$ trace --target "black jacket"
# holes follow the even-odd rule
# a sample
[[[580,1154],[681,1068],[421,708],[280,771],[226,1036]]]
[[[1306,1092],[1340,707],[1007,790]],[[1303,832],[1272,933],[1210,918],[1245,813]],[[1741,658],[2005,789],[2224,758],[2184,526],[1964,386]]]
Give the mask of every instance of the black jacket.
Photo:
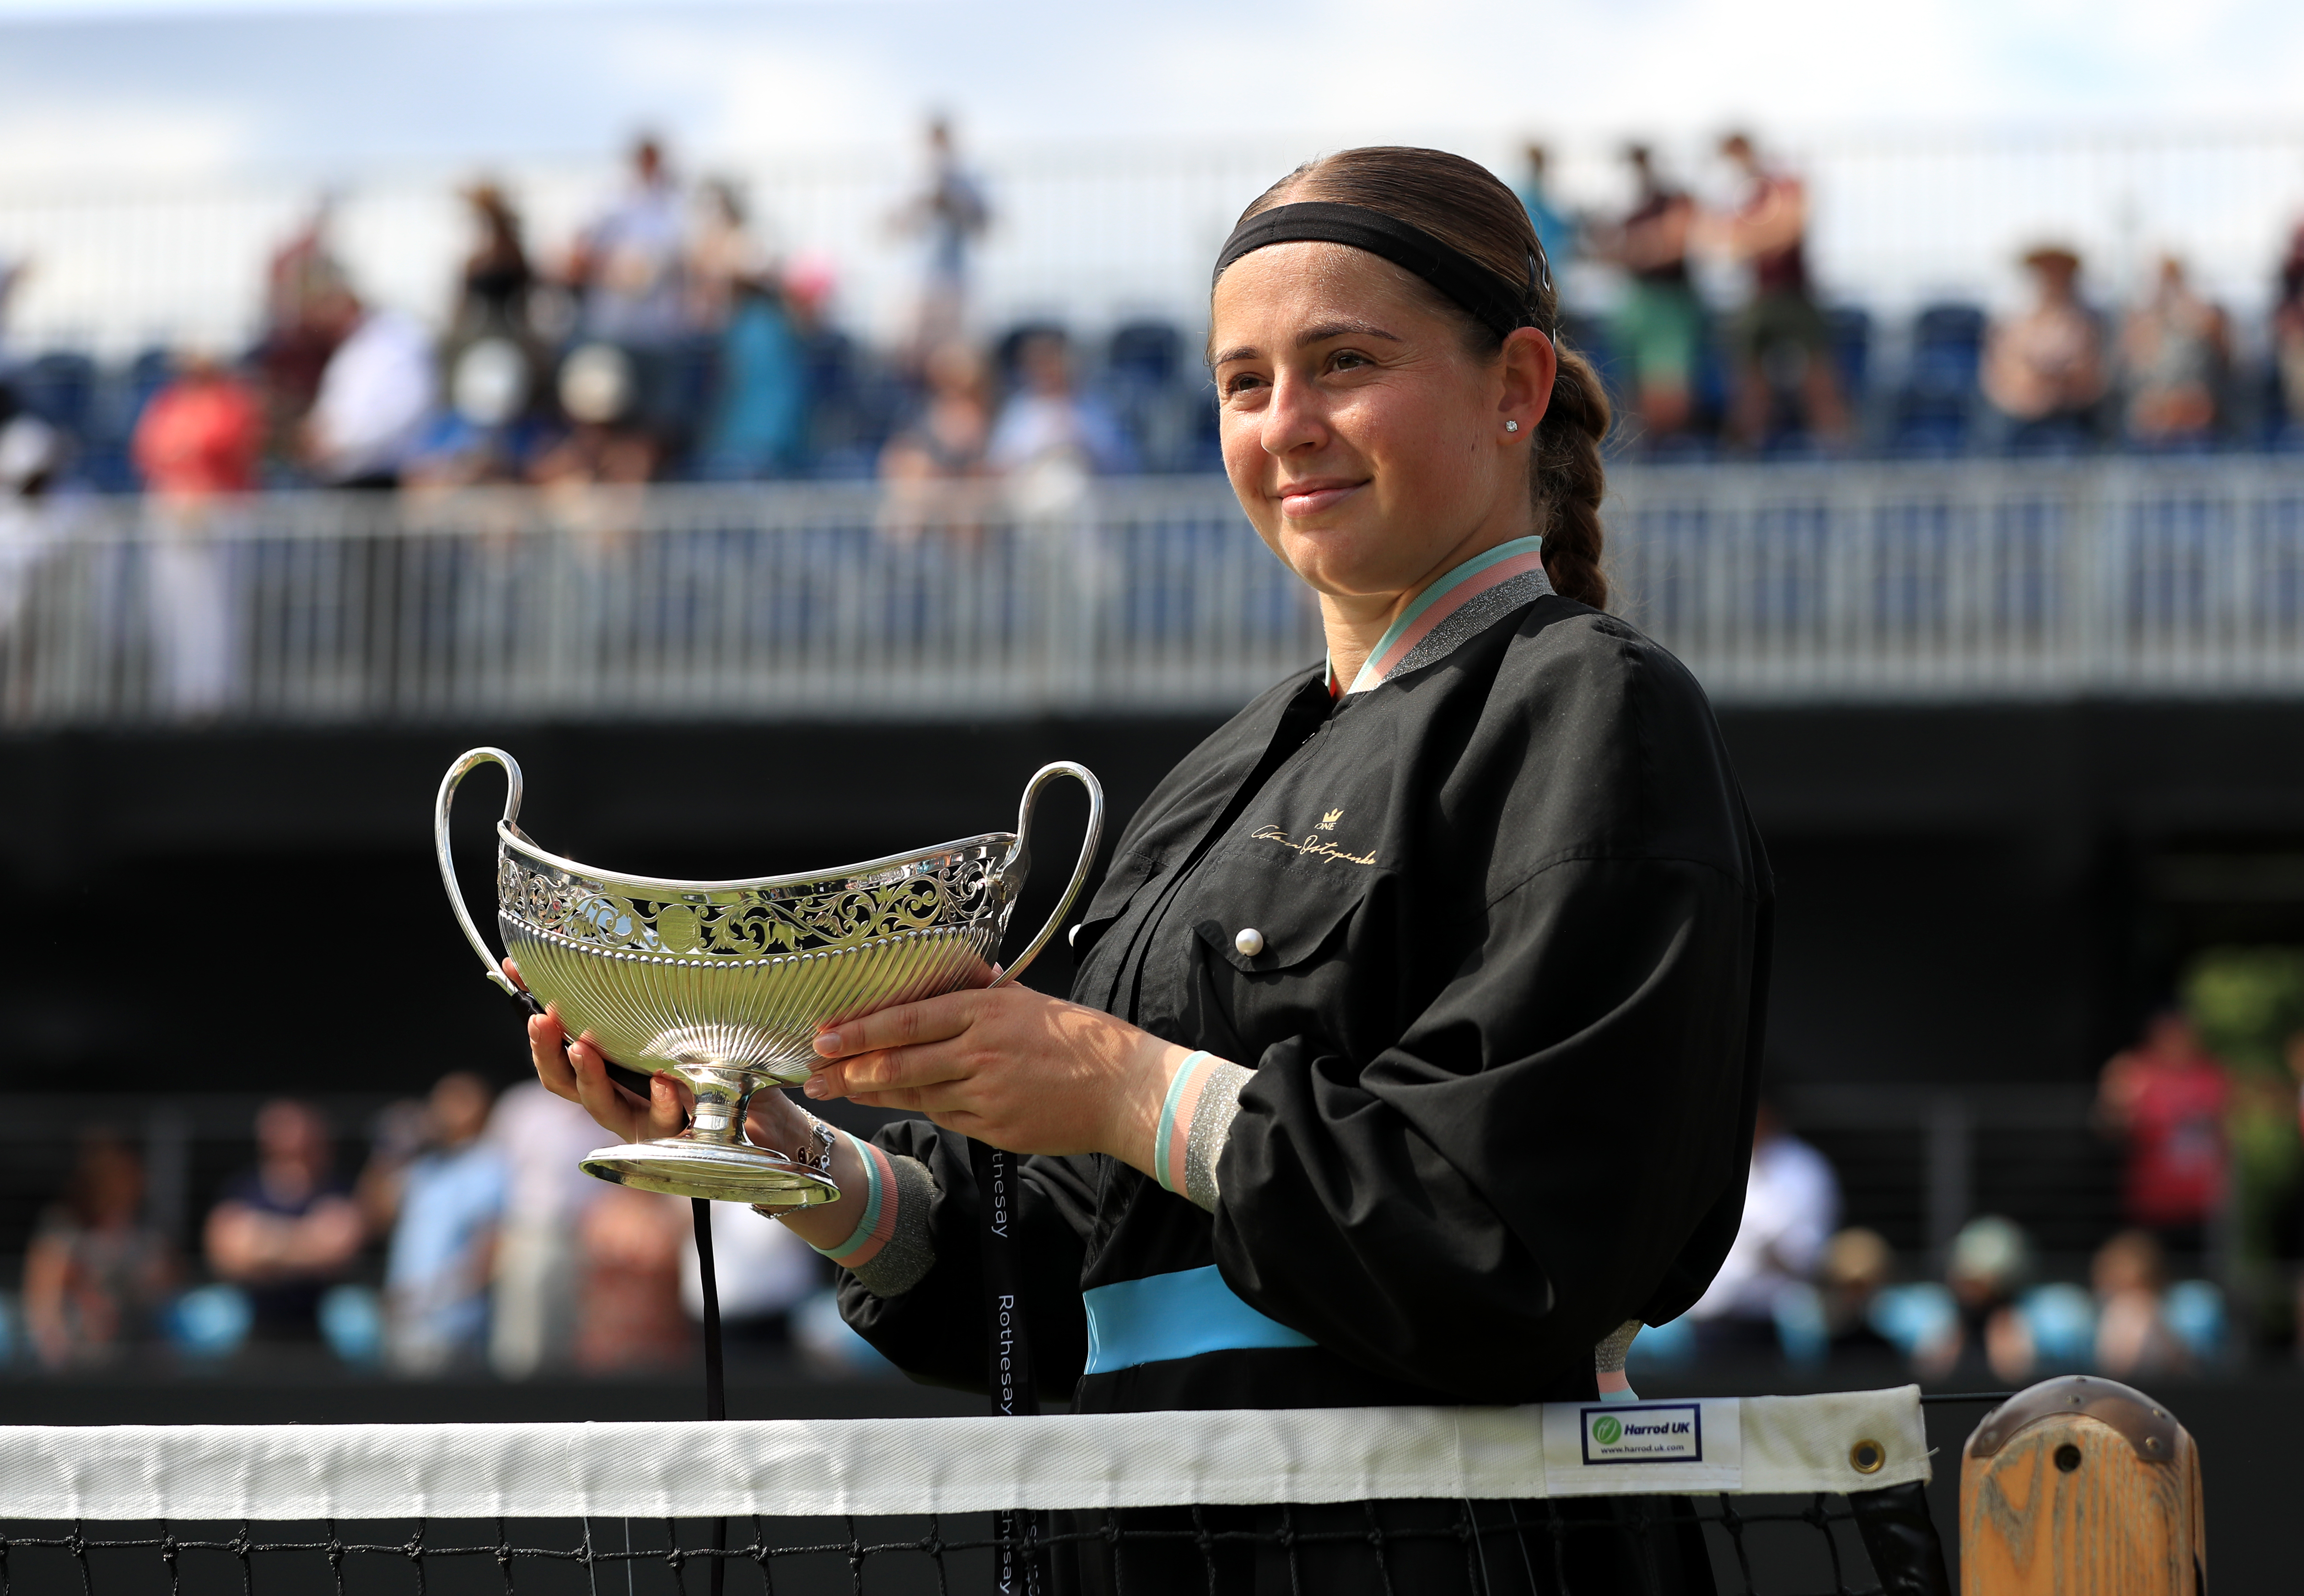
[[[1204,743],[1159,786],[1125,831],[1079,932],[1075,1000],[1253,1069],[1218,1168],[1222,1200],[1213,1216],[1106,1157],[1026,1159],[1019,1219],[1039,1384],[1088,1411],[1590,1398],[1593,1344],[1631,1317],[1661,1323],[1695,1302],[1716,1271],[1740,1222],[1761,1047],[1773,892],[1766,862],[1702,690],[1673,656],[1621,621],[1554,595],[1516,610],[1439,661],[1333,705],[1317,670],[1271,688]],[[881,1132],[883,1144],[928,1162],[936,1181],[936,1266],[907,1294],[882,1301],[844,1279],[842,1308],[868,1339],[919,1378],[981,1388],[984,1362],[974,1190],[963,1139],[914,1120]],[[1236,1295],[1318,1346],[1215,1352],[1079,1379],[1086,1356],[1081,1289],[1214,1262]],[[1263,937],[1253,957],[1235,944],[1247,927]]]

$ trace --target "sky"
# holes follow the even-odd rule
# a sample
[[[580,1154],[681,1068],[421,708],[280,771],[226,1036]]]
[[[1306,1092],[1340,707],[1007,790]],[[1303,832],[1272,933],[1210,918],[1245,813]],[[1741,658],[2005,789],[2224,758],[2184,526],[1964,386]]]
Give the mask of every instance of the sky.
[[[1739,121],[1781,128],[1983,128],[2072,123],[2107,128],[2289,120],[2304,102],[2304,5],[2281,0],[1906,0],[1893,6],[1838,0],[1169,0],[1154,9],[1004,0],[848,0],[815,4],[441,5],[404,1],[0,0],[0,183],[20,186],[96,175],[146,179],[600,152],[649,122],[700,153],[851,149],[903,139],[928,106],[949,106],[982,141],[1022,144],[1289,135],[1334,142],[1521,126],[1551,133],[1694,131]]]
[[[465,236],[453,185],[484,171],[510,181],[547,256],[600,200],[616,153],[643,126],[666,134],[682,170],[744,182],[782,244],[837,258],[849,313],[891,325],[912,291],[884,220],[914,171],[923,114],[948,110],[995,181],[999,222],[984,265],[998,314],[1122,315],[1197,300],[1207,256],[1244,200],[1300,158],[1358,142],[1436,143],[1517,175],[1520,139],[1546,139],[1566,204],[1613,207],[1626,135],[1660,139],[1670,167],[1698,181],[1712,134],[1741,124],[1787,145],[1826,194],[1812,241],[1834,290],[1885,304],[1941,292],[2018,292],[2013,251],[2051,232],[2113,266],[2102,283],[2131,281],[2164,243],[2189,250],[2224,293],[2257,297],[2291,218],[2304,212],[2304,7],[2287,0],[1172,0],[1133,8],[1046,0],[0,0],[0,259],[31,260],[9,309],[17,338],[130,347],[185,333],[228,342],[251,323],[260,262],[322,188],[348,196],[338,238],[359,278],[383,301],[436,314]]]

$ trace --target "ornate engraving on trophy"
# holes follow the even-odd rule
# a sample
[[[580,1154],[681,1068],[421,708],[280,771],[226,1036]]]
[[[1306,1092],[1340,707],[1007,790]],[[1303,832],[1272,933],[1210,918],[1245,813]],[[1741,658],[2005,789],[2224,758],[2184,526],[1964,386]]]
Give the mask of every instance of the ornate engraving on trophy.
[[[537,934],[563,937],[603,950],[637,953],[758,957],[852,947],[893,935],[944,925],[980,924],[1004,908],[997,849],[961,846],[946,857],[925,862],[919,874],[894,874],[879,884],[796,894],[752,888],[656,898],[600,891],[596,881],[524,861],[506,851],[500,859],[499,912],[513,916]]]

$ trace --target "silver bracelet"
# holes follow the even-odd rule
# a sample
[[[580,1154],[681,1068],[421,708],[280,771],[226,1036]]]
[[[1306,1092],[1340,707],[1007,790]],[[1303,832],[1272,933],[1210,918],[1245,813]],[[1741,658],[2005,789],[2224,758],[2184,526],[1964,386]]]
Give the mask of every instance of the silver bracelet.
[[[810,1138],[815,1149],[815,1156],[810,1159],[805,1147],[785,1155],[793,1166],[829,1178],[837,1135],[825,1121],[810,1117]],[[790,1205],[777,1206],[753,1203],[751,1211],[764,1217],[778,1218],[801,1210]]]
[[[816,1147],[816,1157],[811,1161],[804,1155],[804,1149],[791,1155],[793,1162],[817,1174],[828,1176],[832,1166],[834,1150],[836,1144],[836,1134],[827,1123],[811,1117],[811,1136]]]

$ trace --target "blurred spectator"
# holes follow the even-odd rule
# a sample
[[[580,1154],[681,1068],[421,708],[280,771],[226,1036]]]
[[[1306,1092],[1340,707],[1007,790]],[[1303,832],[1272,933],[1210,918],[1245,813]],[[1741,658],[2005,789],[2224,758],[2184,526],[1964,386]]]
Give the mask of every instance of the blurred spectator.
[[[2163,1295],[2166,1286],[2164,1253],[2150,1233],[2131,1229],[2114,1236],[2097,1251],[2091,1266],[2091,1282],[2098,1306],[2095,1349],[2096,1368],[2121,1380],[2181,1371],[2190,1362],[2186,1347],[2169,1325],[2163,1312]]]
[[[774,281],[773,253],[754,232],[741,193],[731,181],[715,178],[701,184],[698,198],[699,217],[689,251],[686,281],[689,320],[694,327],[715,333],[725,327],[735,311],[740,292]]]
[[[1925,1377],[1942,1379],[1963,1364],[1981,1360],[1997,1380],[2020,1382],[2031,1369],[2035,1355],[2031,1337],[2015,1304],[2033,1274],[2031,1242],[2020,1228],[2003,1217],[1987,1216],[1970,1220],[1953,1238],[1945,1277],[1956,1311],[1940,1338],[1919,1348],[1916,1362]]]
[[[659,349],[676,342],[686,327],[684,296],[685,232],[677,189],[668,172],[662,146],[653,136],[643,135],[632,145],[631,182],[625,190],[579,236],[569,275],[582,295],[582,329],[586,336],[632,349]]]
[[[540,365],[510,338],[492,335],[466,345],[449,366],[448,405],[436,414],[406,459],[401,476],[403,486],[417,488],[516,483],[526,480],[534,460],[555,435],[534,405],[536,375]]]
[[[931,351],[925,365],[926,398],[919,412],[883,449],[879,463],[880,477],[893,484],[948,483],[984,476],[992,435],[991,384],[987,361],[972,345],[953,341]]]
[[[328,240],[335,206],[335,196],[323,194],[302,225],[267,262],[263,331],[254,356],[269,411],[268,435],[282,453],[292,452],[297,435],[316,398],[326,366],[348,328],[335,310],[337,300],[347,291],[347,279]]]
[[[1770,1105],[1763,1103],[1758,1114],[1743,1213],[1737,1236],[1707,1291],[1689,1312],[1704,1351],[1749,1352],[1778,1346],[1778,1298],[1788,1287],[1803,1286],[1814,1273],[1839,1217],[1839,1183],[1828,1161],[1815,1148],[1789,1134]]]
[[[148,492],[171,502],[204,503],[216,497],[248,493],[256,487],[263,436],[263,416],[257,394],[205,351],[188,351],[178,358],[175,376],[145,405],[131,438],[131,460]]]
[[[960,159],[949,118],[936,114],[927,124],[927,142],[929,169],[926,188],[899,213],[897,223],[903,230],[925,235],[927,246],[924,277],[912,340],[916,359],[963,335],[967,318],[970,252],[977,238],[988,227],[991,215],[982,185]]]
[[[440,1078],[427,1100],[425,1120],[428,1145],[396,1177],[396,1212],[385,1271],[387,1358],[402,1372],[424,1375],[479,1364],[488,1346],[488,1286],[493,1273],[496,1227],[505,1202],[505,1170],[500,1150],[485,1140],[492,1094],[476,1076],[458,1071]]]
[[[1705,319],[1690,276],[1689,250],[1696,208],[1691,198],[1661,180],[1648,146],[1633,144],[1623,152],[1637,183],[1634,207],[1605,237],[1602,253],[1626,271],[1625,292],[1615,319],[1614,334],[1621,355],[1630,365],[1636,405],[1648,439],[1660,440],[1685,431],[1690,424]]]
[[[2224,1067],[2206,1052],[2187,1017],[2167,1010],[2153,1018],[2140,1043],[2109,1061],[2101,1074],[2096,1104],[2100,1124],[2127,1144],[2122,1204],[2130,1225],[2153,1232],[2168,1251],[2195,1258],[2206,1253],[2207,1223],[2222,1203],[2226,1185],[2225,1113],[2231,1099],[2231,1083]]]
[[[568,407],[570,364],[563,366],[560,386],[564,407],[578,422],[648,438],[648,476],[686,434],[693,420],[684,405],[682,345],[690,332],[688,290],[688,231],[680,195],[659,141],[644,135],[632,145],[629,186],[579,236],[568,276],[580,296],[581,342],[569,362],[621,360],[623,368],[618,403]],[[627,445],[614,450],[614,464],[594,473],[595,480],[626,480],[641,451]],[[567,460],[550,468],[556,481],[568,479]]]
[[[403,464],[402,481],[415,486],[450,486],[521,481],[541,438],[537,403],[547,363],[531,316],[540,283],[526,251],[519,216],[497,185],[484,181],[462,191],[477,236],[463,266],[451,327],[441,364],[447,384],[447,402]]]
[[[740,199],[729,183],[716,182],[705,188],[706,215],[690,259],[691,307],[699,325],[716,336],[716,386],[700,452],[699,474],[709,480],[758,480],[796,474],[805,463],[809,440],[809,358],[799,316],[783,291],[766,250],[749,231]]]
[[[328,362],[304,430],[307,455],[322,481],[332,487],[352,489],[394,489],[422,437],[436,393],[429,337],[413,319],[394,309],[368,309],[347,288],[333,293],[319,314],[324,324],[342,329],[343,335]]]
[[[1546,183],[1548,152],[1544,145],[1531,141],[1524,147],[1524,176],[1515,191],[1536,232],[1554,276],[1574,255],[1577,243],[1577,224],[1551,202]]]
[[[2094,435],[2096,410],[2106,390],[2105,364],[2098,320],[2080,300],[2076,286],[2082,263],[2074,252],[2056,246],[2032,249],[2022,260],[2037,287],[2036,306],[2016,317],[1995,320],[1987,335],[1980,375],[1984,393],[2006,423],[2008,446],[2019,452],[2083,446]]]
[[[252,1334],[269,1341],[311,1341],[318,1338],[317,1306],[323,1289],[346,1274],[366,1237],[360,1214],[346,1186],[333,1174],[328,1128],[317,1110],[298,1101],[276,1100],[263,1106],[256,1119],[258,1166],[233,1178],[206,1222],[205,1246],[209,1267],[220,1279],[245,1286],[253,1311]]]
[[[1876,1305],[1894,1275],[1894,1255],[1885,1240],[1875,1229],[1851,1227],[1834,1234],[1825,1245],[1818,1277],[1829,1349],[1834,1358],[1859,1358],[1887,1355],[1896,1349],[1874,1322]]]
[[[368,1234],[388,1237],[396,1220],[403,1175],[409,1166],[426,1151],[431,1138],[427,1106],[421,1100],[403,1099],[390,1102],[376,1114],[368,1127],[368,1154],[352,1190]]]
[[[13,635],[21,620],[32,574],[62,532],[53,511],[52,491],[65,462],[64,436],[47,422],[29,413],[7,416],[5,403],[0,403],[0,642]]]
[[[1799,388],[1809,432],[1825,443],[1842,443],[1849,434],[1846,409],[1834,364],[1830,327],[1814,298],[1805,258],[1808,202],[1805,186],[1798,176],[1764,165],[1750,137],[1740,132],[1723,139],[1719,152],[1740,170],[1748,186],[1744,198],[1721,228],[1729,254],[1751,269],[1751,298],[1734,327],[1738,363],[1730,429],[1732,438],[1749,448],[1764,443],[1779,385]]]
[[[1070,343],[1061,331],[1042,328],[1025,334],[1016,347],[1017,388],[1001,410],[987,446],[987,460],[991,470],[1009,479],[1013,502],[1027,515],[1069,508],[1083,495],[1090,476],[1124,472],[1134,468],[1134,450],[1111,413],[1102,403],[1075,392]]]
[[[150,496],[147,508],[157,535],[148,546],[147,597],[155,639],[160,700],[179,718],[198,719],[217,714],[230,700],[237,663],[227,548],[218,539],[233,529],[231,500],[255,488],[264,418],[256,394],[206,352],[189,352],[179,358],[176,376],[147,403],[131,439],[131,459]]]
[[[521,220],[498,184],[483,181],[462,190],[478,236],[463,264],[453,326],[453,338],[462,342],[493,335],[506,337],[524,346],[532,337],[529,299],[538,281],[524,244]]]
[[[489,1354],[494,1369],[504,1378],[521,1379],[571,1362],[577,1311],[578,1229],[583,1212],[610,1187],[581,1172],[580,1160],[602,1144],[603,1132],[582,1109],[529,1079],[501,1094],[491,1115],[487,1135],[505,1165],[505,1198],[496,1251]]]
[[[716,1283],[725,1343],[733,1349],[773,1350],[791,1342],[790,1315],[798,1304],[821,1288],[824,1271],[817,1254],[785,1226],[737,1204],[711,1204]],[[691,1225],[682,1252],[681,1296],[682,1309],[691,1321],[701,1322],[703,1312],[700,1271]]]
[[[690,1348],[690,1331],[679,1298],[683,1243],[692,1227],[689,1203],[623,1186],[608,1186],[585,1211],[579,1226],[581,1257],[575,1353],[578,1368],[594,1373],[642,1372],[684,1361]]]
[[[2174,256],[2163,257],[2153,294],[2130,312],[2122,334],[2122,355],[2127,391],[2126,415],[2129,436],[2147,445],[2207,441],[2218,421],[2218,398],[2231,354],[2229,328],[2224,311],[2200,297],[2189,284],[2182,262]]]
[[[638,486],[652,479],[665,454],[659,437],[638,421],[638,368],[629,351],[610,343],[592,342],[575,349],[562,364],[556,387],[561,408],[573,425],[567,436],[539,456],[531,468],[530,477],[540,485],[572,487],[602,484]]]
[[[36,1356],[47,1368],[104,1363],[149,1338],[179,1271],[167,1240],[143,1220],[144,1175],[139,1157],[115,1139],[101,1135],[85,1138],[62,1203],[42,1212],[24,1261],[23,1306],[26,1330]]]
[[[0,258],[0,382],[4,382],[15,362],[6,335],[7,317],[12,300],[30,272],[30,263],[27,259]],[[0,424],[13,418],[5,413],[5,403],[0,403]]]
[[[717,392],[703,451],[701,475],[713,480],[762,479],[796,475],[806,463],[809,426],[807,352],[782,294],[767,281],[749,281],[735,287],[732,310],[718,345]]]
[[[2278,274],[2275,298],[2270,320],[2274,355],[2285,418],[2291,428],[2304,427],[2304,222],[2300,222],[2292,232]]]

